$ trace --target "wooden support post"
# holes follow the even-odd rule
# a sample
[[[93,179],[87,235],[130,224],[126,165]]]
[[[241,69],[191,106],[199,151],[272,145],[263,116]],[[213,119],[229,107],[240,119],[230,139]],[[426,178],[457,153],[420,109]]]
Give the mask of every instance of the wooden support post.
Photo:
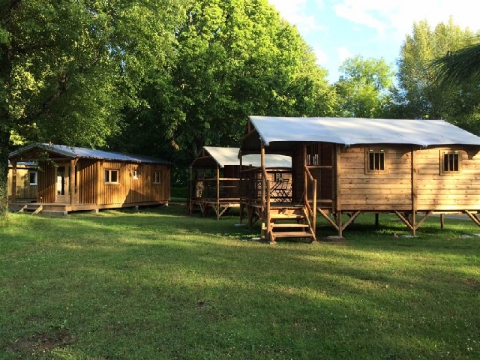
[[[75,169],[76,161],[77,160],[73,159],[70,161],[70,165],[69,184],[70,206],[72,206],[74,205],[75,193]]]
[[[336,145],[335,148],[335,183],[336,189],[335,193],[336,199],[335,198],[336,209],[334,210],[337,214],[337,220],[336,218],[338,229],[338,236],[343,237],[342,221],[342,217],[341,210],[342,212],[341,199],[341,186],[340,151],[340,145]]]
[[[266,208],[266,180],[267,180],[264,175],[265,173],[265,148],[262,140],[261,147],[261,179],[262,177],[261,185],[262,183],[261,192],[262,208],[262,212],[264,212]],[[265,218],[265,214],[262,214],[262,218]]]
[[[440,223],[442,231],[444,229],[445,221],[445,214],[443,213],[441,214],[440,215]]]
[[[244,217],[244,212],[245,204],[244,205],[245,198],[244,190],[245,192],[245,185],[243,179],[243,170],[242,152],[243,151],[239,150],[239,161],[240,165],[239,170],[239,177],[238,190],[240,202],[240,217],[239,222],[241,225]]]
[[[194,213],[193,212],[193,197],[195,189],[194,188],[193,173],[193,169],[191,165],[189,168],[189,187],[188,191],[187,208],[187,212],[190,214]]]
[[[216,176],[216,200],[217,216],[217,220],[221,219],[220,218],[220,213],[219,215],[220,209],[220,168],[218,164],[217,163]]]
[[[375,228],[378,229],[379,229],[379,213],[375,213]]]
[[[12,186],[11,190],[12,194],[11,197],[11,201],[12,203],[16,203],[17,201],[17,163],[16,161],[12,161]]]
[[[416,172],[417,174],[416,162],[415,151],[413,145],[411,148],[411,185],[412,207],[412,213],[411,220],[412,230],[412,234],[415,238],[416,234],[416,219],[417,203],[418,197],[417,190],[416,177],[417,179]]]

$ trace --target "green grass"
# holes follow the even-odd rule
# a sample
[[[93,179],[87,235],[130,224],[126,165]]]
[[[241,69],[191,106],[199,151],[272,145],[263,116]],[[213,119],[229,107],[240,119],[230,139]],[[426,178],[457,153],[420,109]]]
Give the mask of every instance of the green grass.
[[[440,230],[438,219],[429,219],[419,230],[416,238],[402,237],[409,232],[395,217],[381,217],[382,229],[374,230],[372,216],[362,215],[344,234],[348,241],[310,243],[279,240],[276,246],[251,239],[259,235],[259,227],[250,232],[245,226],[237,226],[237,216],[227,216],[216,222],[213,217],[186,216],[184,206],[173,206],[139,211],[105,211],[98,214],[80,213],[62,217],[55,217],[14,214],[0,229],[0,359],[362,359],[480,359],[480,237],[466,237],[480,232],[473,222],[448,220],[446,230]],[[319,237],[336,234],[330,228],[321,226],[318,231]]]

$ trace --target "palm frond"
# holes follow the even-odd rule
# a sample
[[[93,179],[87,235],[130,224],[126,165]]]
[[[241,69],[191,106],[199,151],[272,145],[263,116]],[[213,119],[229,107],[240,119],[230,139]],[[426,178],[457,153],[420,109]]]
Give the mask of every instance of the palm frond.
[[[431,66],[434,70],[437,76],[437,81],[442,85],[448,85],[461,84],[470,81],[480,80],[480,42],[454,52],[449,52],[444,56],[435,60],[431,64]]]

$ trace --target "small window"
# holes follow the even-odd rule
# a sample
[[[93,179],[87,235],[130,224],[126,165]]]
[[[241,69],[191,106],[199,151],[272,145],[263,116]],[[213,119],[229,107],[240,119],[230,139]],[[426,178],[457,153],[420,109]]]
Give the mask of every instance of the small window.
[[[283,178],[282,173],[280,172],[275,172],[274,175],[274,181],[277,182],[281,182]]]
[[[29,184],[32,185],[37,185],[38,177],[38,176],[36,171],[29,171]]]
[[[133,172],[133,177],[134,179],[138,179],[138,171],[136,168]]]
[[[381,149],[377,150],[371,149],[366,152],[366,168],[365,166],[366,173],[385,173],[387,169],[386,164],[386,151]]]
[[[119,181],[119,170],[115,170],[107,169],[105,171],[105,183],[118,183]]]
[[[459,172],[460,170],[460,161],[459,152],[457,151],[444,151],[441,155],[441,167],[442,165],[441,172],[443,174],[454,174]]]
[[[160,184],[161,182],[161,172],[155,172],[154,175],[154,183],[156,184]]]

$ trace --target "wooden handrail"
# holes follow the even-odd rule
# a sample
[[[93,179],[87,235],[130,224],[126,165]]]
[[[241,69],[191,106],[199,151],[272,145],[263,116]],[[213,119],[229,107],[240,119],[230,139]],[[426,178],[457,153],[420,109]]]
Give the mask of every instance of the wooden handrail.
[[[308,212],[308,215],[312,217],[311,226],[314,233],[316,232],[316,220],[317,214],[316,216],[317,206],[317,181],[312,175],[306,164],[304,168],[307,176],[306,183],[307,187],[305,188],[304,195],[304,201],[306,205],[306,208]],[[313,192],[312,197],[313,197],[312,201],[313,203],[311,208],[310,206],[310,200],[308,196],[308,180],[312,183]]]

